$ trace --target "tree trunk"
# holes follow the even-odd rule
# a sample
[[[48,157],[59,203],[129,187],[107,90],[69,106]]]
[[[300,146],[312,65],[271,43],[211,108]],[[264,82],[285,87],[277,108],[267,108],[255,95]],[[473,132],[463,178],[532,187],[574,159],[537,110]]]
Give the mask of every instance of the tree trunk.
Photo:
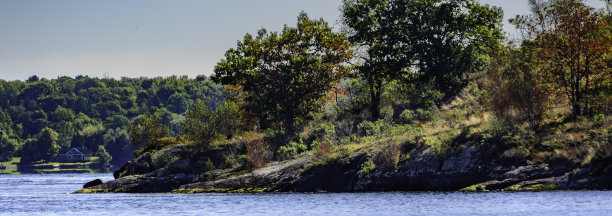
[[[371,98],[370,105],[369,109],[371,114],[374,119],[379,119],[380,117],[379,107],[380,103],[381,91],[381,87],[380,82],[376,83],[372,80],[369,80],[370,92]]]
[[[284,126],[286,134],[290,136],[293,136],[295,132],[295,121],[293,117],[294,116],[292,113],[288,113],[285,118],[284,122]]]

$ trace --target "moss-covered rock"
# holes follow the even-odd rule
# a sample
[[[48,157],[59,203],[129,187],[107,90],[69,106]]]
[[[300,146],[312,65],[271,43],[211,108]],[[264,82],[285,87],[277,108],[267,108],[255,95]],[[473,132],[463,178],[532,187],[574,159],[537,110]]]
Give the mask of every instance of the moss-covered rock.
[[[466,187],[459,190],[459,191],[472,192],[485,191],[489,191],[487,190],[485,185],[472,185],[467,187]]]

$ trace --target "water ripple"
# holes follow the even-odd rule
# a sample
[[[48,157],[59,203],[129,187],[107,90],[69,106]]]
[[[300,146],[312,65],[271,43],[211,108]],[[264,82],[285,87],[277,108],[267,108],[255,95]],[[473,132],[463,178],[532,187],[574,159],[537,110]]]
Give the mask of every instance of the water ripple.
[[[607,215],[612,211],[612,192],[606,191],[518,192],[468,193],[459,192],[447,193],[428,192],[414,193],[342,193],[308,194],[281,193],[269,194],[70,194],[70,192],[80,189],[83,183],[98,178],[107,181],[112,179],[111,174],[66,174],[36,175],[0,175],[0,215],[175,215],[451,215],[455,216],[472,215]]]

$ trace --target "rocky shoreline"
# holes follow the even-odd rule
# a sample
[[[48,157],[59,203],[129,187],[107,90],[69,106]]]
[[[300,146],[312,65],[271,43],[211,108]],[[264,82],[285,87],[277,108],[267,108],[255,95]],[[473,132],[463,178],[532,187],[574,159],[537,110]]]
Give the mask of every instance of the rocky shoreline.
[[[434,155],[431,148],[417,148],[410,151],[411,158],[398,162],[397,167],[375,169],[370,171],[364,170],[361,166],[373,156],[366,154],[359,154],[348,157],[344,160],[332,160],[322,164],[316,157],[305,155],[294,159],[269,163],[262,167],[251,171],[236,172],[230,169],[208,171],[198,170],[206,160],[180,159],[167,164],[154,164],[149,153],[144,154],[128,163],[114,173],[116,179],[105,183],[88,185],[75,193],[122,192],[131,193],[172,192],[183,193],[226,192],[342,192],[395,191],[482,191],[509,190],[513,191],[528,190],[612,189],[612,164],[609,157],[593,161],[588,164],[577,167],[559,165],[553,166],[545,164],[537,165],[527,165],[521,162],[512,161],[502,155],[485,154],[483,149],[476,146],[468,146],[443,156]],[[179,156],[182,150],[181,145],[169,150]]]

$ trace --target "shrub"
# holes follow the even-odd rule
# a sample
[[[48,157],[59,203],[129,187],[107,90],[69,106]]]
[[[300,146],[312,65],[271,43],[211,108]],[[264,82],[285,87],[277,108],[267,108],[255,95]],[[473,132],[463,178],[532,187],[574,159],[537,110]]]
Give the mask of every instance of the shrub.
[[[494,120],[489,122],[486,129],[482,133],[482,138],[481,143],[491,145],[510,146],[515,144],[519,142],[520,138],[519,130],[515,127],[507,124],[502,121],[498,120]]]
[[[527,121],[531,127],[535,127],[539,125],[543,119],[543,117],[548,108],[551,95],[548,87],[542,84],[542,78],[537,73],[538,69],[533,65],[533,52],[528,47],[524,49],[507,48],[494,53],[493,60],[486,70],[487,77],[486,82],[487,97],[489,107],[497,117],[512,123]]]
[[[400,149],[399,145],[395,144],[389,144],[389,145],[381,150],[376,154],[375,160],[376,164],[378,167],[382,167],[384,169],[389,169],[396,170],[399,162],[401,152]]]
[[[432,150],[432,154],[435,156],[440,157],[444,156],[453,147],[451,146],[452,140],[450,139],[442,139],[438,137],[424,137],[423,139],[426,145],[430,146]]]
[[[336,137],[337,139],[336,133],[336,129],[335,125],[331,124],[321,124],[320,126],[321,128],[319,129],[321,136],[318,136],[333,145],[336,143]]]
[[[431,89],[427,89],[421,93],[421,97],[422,103],[425,108],[432,108],[436,106],[442,99],[444,96],[445,95],[441,92],[437,90]]]
[[[329,157],[324,163],[330,164],[341,165],[345,165],[350,163],[350,150],[349,150],[345,148],[338,148],[334,157]]]
[[[102,165],[103,165],[110,164],[108,163],[112,160],[112,156],[108,153],[104,147],[105,146],[99,146],[95,154],[98,158],[98,163]]]
[[[503,155],[505,158],[514,159],[518,160],[527,158],[529,156],[530,152],[525,146],[518,146],[520,147],[513,148],[504,152]]]
[[[371,172],[372,171],[377,167],[370,156],[361,166],[361,170],[360,177]]]
[[[224,156],[224,167],[229,168],[233,168],[237,163],[237,159],[235,155],[233,154],[228,154]]]
[[[279,150],[278,149],[278,153],[281,158],[282,159],[286,159],[293,158],[299,155],[307,150],[307,146],[303,143],[302,139],[300,139],[299,142],[290,142],[288,146],[281,146]]]
[[[194,141],[198,145],[205,147],[210,147],[212,141],[216,138],[222,135],[227,137],[231,137],[243,129],[242,119],[243,113],[237,104],[231,101],[227,101],[222,104],[213,112],[204,102],[201,101],[188,110],[183,125],[183,133],[187,139]]]
[[[381,134],[382,130],[383,122],[382,120],[379,120],[375,122],[367,121],[365,121],[358,125],[358,129],[366,136],[377,136]]]
[[[415,116],[414,112],[412,110],[408,109],[405,109],[400,115],[400,122],[406,124],[410,124],[414,122]]]
[[[133,152],[136,157],[146,152],[154,152],[163,148],[177,144],[183,141],[181,137],[164,137],[158,139],[152,140],[145,146],[142,148]]]
[[[431,111],[419,108],[419,109],[416,110],[416,119],[420,120],[421,121],[429,121],[433,119],[433,115]]]
[[[211,171],[215,169],[215,165],[214,164],[210,159],[211,158],[208,158],[206,164],[205,162],[206,171]]]
[[[592,117],[593,121],[593,122],[596,126],[600,126],[604,124],[605,122],[605,115],[603,114],[598,114]]]
[[[143,153],[147,151],[158,150],[165,146],[170,140],[160,140],[163,138],[170,136],[170,130],[168,126],[162,124],[160,118],[154,114],[146,114],[143,118],[138,124],[134,125],[130,125],[128,130],[131,135],[130,143],[136,147],[140,147],[141,149],[134,152],[136,157]]]
[[[160,151],[158,151],[152,154],[151,158],[153,166],[157,168],[160,168],[165,166],[165,165],[177,160],[179,158],[173,156],[170,152],[162,150]]]
[[[218,134],[218,123],[213,112],[204,102],[200,101],[196,105],[192,107],[187,111],[185,120],[182,127],[183,133],[187,139],[194,141],[197,145],[202,146],[207,148],[210,147],[211,142]]]
[[[323,160],[328,158],[331,152],[332,148],[331,144],[328,142],[322,141],[324,142],[318,143],[316,140],[314,143],[313,141],[313,146],[316,146],[315,156],[317,160]]]
[[[244,141],[247,152],[246,156],[250,166],[253,169],[258,168],[266,164],[270,159],[270,155],[269,146],[265,144],[263,139],[259,139],[248,142]]]
[[[393,122],[394,112],[394,110],[392,106],[386,106],[382,111],[382,115],[384,122],[389,124]]]
[[[238,133],[244,129],[243,118],[244,112],[239,105],[232,101],[227,101],[222,104],[218,106],[215,112],[215,116],[217,119],[219,129],[219,133],[229,138],[233,137],[237,133]]]

